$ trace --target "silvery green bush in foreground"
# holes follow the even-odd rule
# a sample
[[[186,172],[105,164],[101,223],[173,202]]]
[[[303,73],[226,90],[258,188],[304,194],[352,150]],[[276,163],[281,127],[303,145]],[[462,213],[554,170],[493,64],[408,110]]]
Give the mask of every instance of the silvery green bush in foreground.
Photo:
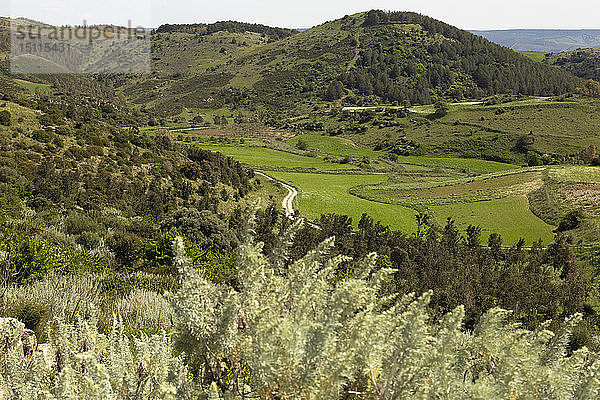
[[[354,276],[336,282],[334,271],[346,259],[342,257],[330,259],[327,255],[334,241],[328,240],[304,258],[286,267],[285,246],[289,241],[284,238],[271,260],[261,254],[261,245],[248,241],[240,247],[238,262],[240,288],[236,291],[227,286],[213,284],[188,267],[181,242],[176,242],[175,248],[184,284],[174,301],[180,323],[178,340],[186,352],[202,362],[201,378],[205,385],[215,381],[222,392],[244,396],[276,399],[291,398],[336,399],[355,394],[361,398],[392,399],[596,399],[600,390],[597,372],[600,365],[597,356],[583,349],[567,356],[567,349],[572,329],[580,319],[578,315],[568,319],[557,335],[550,332],[546,323],[533,333],[506,322],[509,312],[495,308],[484,315],[472,333],[461,330],[464,313],[460,307],[435,324],[429,320],[427,310],[430,292],[420,297],[406,296],[390,308],[390,299],[380,295],[382,286],[391,271],[375,269],[375,255],[370,256],[359,265]]]
[[[75,324],[55,323],[49,330],[49,342],[32,349],[30,336],[24,335],[24,325],[15,319],[1,318],[0,323],[1,357],[0,399],[135,399],[175,399],[189,397],[191,386],[187,379],[186,371],[181,359],[173,356],[173,349],[170,338],[166,335],[129,339],[123,332],[123,325],[116,321],[110,335],[99,334],[93,321],[81,321]]]
[[[509,312],[497,309],[485,313],[472,333],[461,329],[464,312],[460,307],[437,322],[430,321],[426,310],[431,293],[394,300],[380,294],[390,271],[375,268],[375,254],[361,262],[353,275],[341,280],[336,278],[335,269],[348,258],[327,256],[334,240],[329,240],[301,260],[291,263],[284,257],[291,238],[287,235],[269,258],[261,253],[261,246],[248,239],[238,250],[238,287],[214,284],[189,265],[181,239],[174,242],[176,261],[181,273],[182,289],[172,298],[176,316],[175,345],[167,334],[129,339],[118,320],[109,336],[99,334],[92,319],[70,324],[56,322],[50,326],[49,342],[30,352],[27,340],[23,346],[23,325],[13,319],[0,319],[0,398],[21,399],[115,399],[204,398],[331,399],[351,397],[373,399],[595,399],[600,393],[598,356],[583,349],[567,355],[570,332],[581,317],[573,316],[556,335],[547,329],[547,323],[534,332],[506,322]],[[173,355],[183,350],[190,366],[186,372],[181,358]]]

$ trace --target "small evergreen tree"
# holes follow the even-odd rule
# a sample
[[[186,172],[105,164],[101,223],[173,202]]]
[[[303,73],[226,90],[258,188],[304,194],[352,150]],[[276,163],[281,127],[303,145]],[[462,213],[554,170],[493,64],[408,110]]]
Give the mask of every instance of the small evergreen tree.
[[[10,126],[11,122],[11,115],[10,111],[6,110],[2,110],[1,112],[0,110],[0,125],[9,126]]]
[[[336,80],[330,83],[326,91],[326,100],[333,101],[340,99],[343,96],[344,92],[343,84],[340,81]]]

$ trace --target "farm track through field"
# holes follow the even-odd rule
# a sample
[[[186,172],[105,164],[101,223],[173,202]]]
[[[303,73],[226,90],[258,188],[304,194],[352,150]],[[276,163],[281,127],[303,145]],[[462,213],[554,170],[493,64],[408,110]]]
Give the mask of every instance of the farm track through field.
[[[287,218],[293,219],[294,214],[293,205],[293,201],[296,197],[298,193],[296,189],[291,186],[268,175],[259,171],[255,171],[255,174],[262,176],[268,180],[277,182],[281,185],[288,190],[288,194],[284,198],[282,201],[282,207],[285,213]]]
[[[267,179],[278,183],[288,190],[288,193],[282,201],[282,207],[285,213],[287,218],[291,220],[295,220],[295,214],[293,206],[293,202],[298,195],[298,191],[292,186],[280,180],[274,178],[264,173],[255,170],[255,174],[262,176]],[[307,224],[312,227],[318,229],[322,229],[317,225],[306,221]]]

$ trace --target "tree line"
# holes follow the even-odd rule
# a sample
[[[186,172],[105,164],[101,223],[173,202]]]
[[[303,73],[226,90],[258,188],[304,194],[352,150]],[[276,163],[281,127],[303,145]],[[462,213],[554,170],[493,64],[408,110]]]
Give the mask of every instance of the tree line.
[[[224,31],[232,33],[241,33],[250,32],[262,34],[268,37],[272,40],[279,40],[290,36],[298,32],[291,29],[264,26],[266,25],[239,22],[233,21],[220,21],[212,24],[162,24],[156,31],[156,33],[162,33],[179,32],[195,34],[208,35],[218,32]]]

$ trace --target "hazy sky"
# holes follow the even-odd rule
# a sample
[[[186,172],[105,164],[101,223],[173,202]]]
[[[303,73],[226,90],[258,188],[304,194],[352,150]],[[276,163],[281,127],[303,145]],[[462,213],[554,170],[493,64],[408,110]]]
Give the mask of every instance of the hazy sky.
[[[0,0],[0,14],[26,17],[54,24],[80,24],[84,19],[89,23],[110,23],[124,25],[131,20],[135,26],[156,27],[163,23],[214,22],[218,20],[234,20],[260,23],[273,26],[301,28],[309,27],[356,12],[374,9],[417,11],[465,29],[555,28],[600,28],[600,2],[596,0],[498,0],[494,1],[476,0],[331,0],[308,0],[284,1],[262,0],[247,1],[235,0],[196,1],[184,0],[9,0],[11,10],[2,10],[8,6],[5,0]]]

